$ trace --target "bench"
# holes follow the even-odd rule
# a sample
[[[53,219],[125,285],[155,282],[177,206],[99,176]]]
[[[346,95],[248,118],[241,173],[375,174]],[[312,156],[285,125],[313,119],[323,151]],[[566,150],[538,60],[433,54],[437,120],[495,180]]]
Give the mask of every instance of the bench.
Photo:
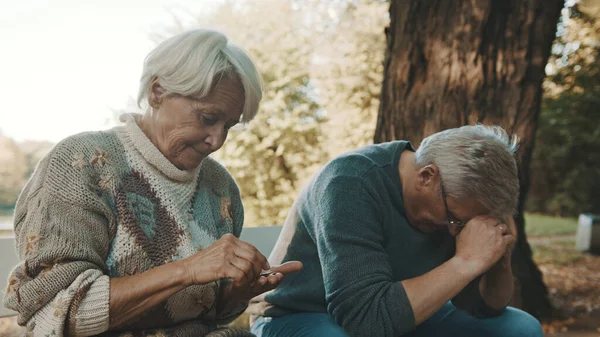
[[[254,245],[261,253],[267,257],[269,256],[278,237],[282,227],[280,226],[270,226],[266,227],[250,227],[244,228],[241,234],[241,239]],[[18,263],[18,259],[16,255],[14,243],[14,237],[0,237],[0,291],[2,291],[2,297],[7,285],[7,279],[10,272]],[[15,313],[5,308],[0,302],[0,317],[3,317],[15,315]]]
[[[2,237],[0,240],[0,291],[3,298],[4,292],[7,287],[7,282],[8,276],[11,270],[18,264],[18,260],[15,249],[14,242],[14,237]],[[15,313],[6,309],[0,302],[0,317],[9,316],[16,314]]]

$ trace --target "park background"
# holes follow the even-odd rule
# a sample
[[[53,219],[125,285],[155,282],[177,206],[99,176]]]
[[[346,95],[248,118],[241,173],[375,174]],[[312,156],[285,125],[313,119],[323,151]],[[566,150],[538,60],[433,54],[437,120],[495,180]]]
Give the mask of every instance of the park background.
[[[523,139],[519,155],[522,198],[517,219],[520,234],[514,261],[517,289],[513,302],[542,320],[548,336],[600,336],[600,257],[575,250],[578,217],[583,213],[600,214],[600,0],[439,0],[380,1],[376,0],[174,0],[120,1],[20,0],[0,3],[0,97],[0,235],[12,236],[12,212],[19,193],[39,161],[60,139],[83,131],[107,129],[119,124],[119,114],[138,110],[134,102],[144,57],[157,43],[183,30],[200,27],[219,29],[251,53],[265,82],[264,98],[256,120],[231,132],[225,147],[213,155],[228,168],[240,186],[246,211],[245,226],[281,225],[292,202],[314,172],[337,154],[375,142],[408,138],[416,147],[423,137],[442,129],[478,122],[500,125]],[[17,333],[13,319],[0,320],[0,335]]]

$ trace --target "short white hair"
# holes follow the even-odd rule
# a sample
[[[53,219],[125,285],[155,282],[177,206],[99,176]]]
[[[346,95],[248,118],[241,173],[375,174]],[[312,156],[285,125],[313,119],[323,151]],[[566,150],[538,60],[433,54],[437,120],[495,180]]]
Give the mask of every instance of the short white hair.
[[[165,40],[149,53],[145,59],[140,84],[137,103],[140,108],[147,98],[151,83],[154,77],[158,77],[158,82],[168,95],[178,95],[197,98],[201,98],[207,95],[215,84],[223,77],[238,78],[244,89],[245,100],[241,120],[247,122],[253,119],[257,113],[262,94],[262,81],[254,63],[248,53],[238,46],[229,42],[225,35],[214,30],[198,29],[185,32]]]
[[[447,195],[459,200],[470,197],[474,197],[486,207],[492,216],[503,218],[514,215],[518,201],[519,191],[519,181],[516,161],[514,155],[518,148],[518,140],[517,136],[509,137],[505,130],[497,126],[486,126],[479,124],[472,126],[466,126],[446,130],[432,135],[424,139],[416,152],[415,163],[418,168],[428,165],[434,164],[438,167]]]

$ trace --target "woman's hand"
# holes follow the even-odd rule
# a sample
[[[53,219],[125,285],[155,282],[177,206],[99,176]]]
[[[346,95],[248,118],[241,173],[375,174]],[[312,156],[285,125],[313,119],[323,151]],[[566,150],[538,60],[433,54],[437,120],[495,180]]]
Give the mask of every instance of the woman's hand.
[[[271,290],[277,287],[286,274],[287,274],[301,270],[303,267],[302,263],[298,261],[290,261],[276,267],[272,267],[269,271],[263,273],[253,282],[236,285],[234,282],[224,289],[224,298],[235,301],[247,302],[254,297]]]
[[[184,270],[185,285],[194,285],[207,284],[222,279],[230,278],[235,287],[239,287],[255,282],[259,277],[262,270],[268,270],[270,267],[265,256],[260,253],[255,247],[250,244],[245,242],[230,234],[226,234],[213,244],[199,252],[189,257],[179,261]]]

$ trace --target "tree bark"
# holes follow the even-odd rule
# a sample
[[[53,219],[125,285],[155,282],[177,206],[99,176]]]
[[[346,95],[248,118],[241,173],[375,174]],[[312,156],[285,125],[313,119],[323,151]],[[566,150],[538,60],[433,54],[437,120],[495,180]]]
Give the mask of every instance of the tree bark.
[[[559,15],[564,4],[562,0],[396,0],[391,2],[390,10],[391,24],[386,30],[387,46],[381,102],[374,140],[376,143],[399,139],[409,140],[416,146],[425,137],[441,130],[474,123],[495,124],[520,137],[520,148],[517,154],[520,180],[519,215],[515,217],[519,235],[513,258],[514,270],[520,295],[512,302],[540,319],[550,318],[552,312],[541,273],[533,261],[530,247],[525,234],[523,212],[530,179],[530,164],[542,94],[542,85]]]

